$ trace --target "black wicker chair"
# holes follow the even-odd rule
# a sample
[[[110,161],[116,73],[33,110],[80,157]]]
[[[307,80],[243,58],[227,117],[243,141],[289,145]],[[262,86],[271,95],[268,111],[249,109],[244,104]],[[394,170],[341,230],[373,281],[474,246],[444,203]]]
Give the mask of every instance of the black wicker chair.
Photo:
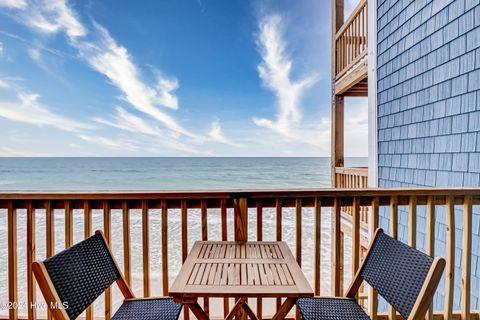
[[[363,279],[371,286],[406,319],[411,320],[423,319],[431,303],[445,266],[445,260],[441,258],[433,258],[385,234],[382,229],[378,229],[371,244],[364,261],[357,273],[345,297],[327,298],[306,298],[297,300],[297,304],[304,320],[338,320],[342,319],[359,320],[366,320],[370,319],[363,309],[358,305],[355,299]]]
[[[115,261],[102,233],[98,230],[93,236],[41,262],[34,262],[33,271],[53,317],[58,320],[75,319],[109,287],[116,282],[125,298],[124,302],[112,318],[113,320],[134,319],[152,320],[156,319],[169,320],[177,320],[183,305],[174,303],[171,298],[157,298],[137,299],[126,282]]]

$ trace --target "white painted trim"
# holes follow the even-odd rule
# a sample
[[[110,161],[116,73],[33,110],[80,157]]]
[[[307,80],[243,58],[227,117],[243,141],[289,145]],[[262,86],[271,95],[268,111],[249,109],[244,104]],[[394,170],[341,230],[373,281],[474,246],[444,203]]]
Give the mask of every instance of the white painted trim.
[[[377,0],[368,0],[367,8],[368,12],[368,132],[368,187],[378,187],[378,151],[377,110],[377,61],[377,57],[376,53],[377,49],[377,32],[376,28],[377,14]]]

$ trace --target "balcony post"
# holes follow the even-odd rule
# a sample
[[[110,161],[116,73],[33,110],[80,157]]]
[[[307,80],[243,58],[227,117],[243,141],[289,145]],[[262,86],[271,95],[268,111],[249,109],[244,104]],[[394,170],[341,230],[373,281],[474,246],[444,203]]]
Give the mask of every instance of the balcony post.
[[[344,166],[344,100],[343,96],[337,95],[335,93],[336,55],[335,35],[339,29],[340,29],[344,22],[344,0],[332,0],[332,55],[331,59],[332,71],[332,106],[331,145],[331,153],[332,187],[336,187],[335,168]]]

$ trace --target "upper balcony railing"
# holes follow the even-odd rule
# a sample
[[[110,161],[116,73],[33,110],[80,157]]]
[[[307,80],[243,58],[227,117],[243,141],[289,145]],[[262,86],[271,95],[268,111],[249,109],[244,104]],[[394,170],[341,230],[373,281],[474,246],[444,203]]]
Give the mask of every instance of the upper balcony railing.
[[[126,279],[138,296],[168,295],[169,287],[195,240],[284,240],[289,244],[299,264],[309,279],[316,295],[342,295],[352,276],[357,270],[363,257],[361,246],[360,207],[368,207],[370,214],[370,233],[378,226],[380,209],[390,216],[388,233],[396,238],[399,230],[399,216],[405,212],[408,216],[408,243],[415,248],[417,232],[421,225],[425,227],[427,255],[443,254],[434,251],[436,208],[443,207],[446,213],[446,268],[444,309],[435,311],[435,319],[478,319],[478,311],[470,311],[472,243],[472,206],[480,206],[480,188],[472,189],[374,189],[262,190],[189,192],[0,192],[0,239],[4,239],[0,261],[0,302],[10,301],[11,308],[2,309],[3,318],[16,319],[28,315],[28,319],[45,318],[45,310],[39,306],[43,300],[37,289],[31,267],[32,261],[41,260],[91,235],[94,229],[102,229],[125,275]],[[108,289],[100,301],[84,314],[87,319],[98,317],[109,319],[121,301],[115,289]],[[359,298],[373,319],[385,319],[388,314],[378,312],[377,293],[365,286]],[[205,299],[206,308],[213,317],[221,317],[223,312],[228,312],[230,300]],[[461,301],[461,310],[453,310],[455,258],[461,260],[461,296],[456,296],[454,301]],[[455,206],[463,206],[462,254],[455,250],[456,236]],[[264,320],[279,303],[258,299],[254,305],[259,318]],[[351,235],[343,237],[341,210],[347,207],[352,209]],[[426,223],[417,225],[417,210],[421,207],[426,209]],[[193,317],[186,311],[182,316],[187,319]],[[390,319],[395,319],[394,310],[390,309]],[[22,311],[12,306],[27,306]]]
[[[336,34],[335,39],[335,80],[338,80],[344,76],[347,72],[350,69],[362,60],[367,55],[368,37],[368,33],[367,0],[361,0],[360,2],[348,19]]]

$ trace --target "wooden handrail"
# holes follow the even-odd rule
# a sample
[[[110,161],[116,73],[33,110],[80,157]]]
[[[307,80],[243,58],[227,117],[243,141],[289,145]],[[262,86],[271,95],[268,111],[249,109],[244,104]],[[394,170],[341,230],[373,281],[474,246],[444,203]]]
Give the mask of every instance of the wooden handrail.
[[[73,245],[79,234],[87,237],[92,234],[92,210],[102,210],[102,215],[96,215],[96,219],[102,219],[106,239],[112,248],[122,244],[125,277],[129,283],[132,279],[131,258],[130,250],[134,245],[143,249],[141,281],[144,295],[151,294],[150,260],[152,256],[160,256],[162,285],[160,291],[167,295],[171,277],[169,242],[172,237],[181,237],[179,263],[183,262],[188,252],[189,241],[207,239],[212,230],[219,230],[218,239],[248,240],[248,226],[257,226],[255,239],[262,241],[267,228],[274,229],[267,231],[277,240],[281,240],[284,228],[294,228],[292,249],[299,264],[304,267],[313,266],[311,273],[311,282],[316,294],[329,294],[321,291],[321,283],[331,282],[334,295],[343,295],[343,274],[356,272],[363,257],[361,208],[366,208],[373,228],[378,227],[380,208],[391,211],[389,233],[394,237],[398,236],[400,207],[407,206],[408,224],[408,244],[416,246],[418,206],[426,206],[427,218],[425,232],[427,236],[427,253],[433,255],[433,243],[436,206],[447,206],[447,228],[454,230],[453,206],[460,205],[464,208],[464,222],[463,241],[466,245],[462,254],[462,299],[461,310],[453,310],[453,271],[456,253],[454,249],[455,232],[447,232],[447,266],[445,308],[440,313],[428,312],[433,316],[457,317],[478,319],[470,308],[470,293],[472,244],[472,205],[480,205],[480,188],[442,188],[374,189],[362,188],[355,189],[237,190],[193,191],[86,191],[52,192],[24,191],[0,192],[0,209],[6,210],[8,218],[8,248],[11,258],[8,267],[9,301],[18,302],[19,297],[27,296],[29,304],[38,301],[34,291],[35,281],[31,272],[31,264],[36,256],[36,239],[45,239],[47,256],[53,255],[55,227],[53,215],[54,210],[63,210],[63,214],[55,216],[64,220],[62,232],[65,236],[65,247]],[[332,244],[330,249],[334,257],[330,276],[327,280],[320,276],[322,246],[320,233],[325,214],[332,214]],[[375,291],[362,288],[359,301],[375,319],[381,319],[386,316],[377,312],[377,295]],[[27,210],[27,247],[17,243],[17,210]],[[161,233],[160,253],[152,253],[153,247],[149,242],[150,219],[162,220],[160,229],[154,232]],[[40,318],[42,312],[32,307],[25,310],[10,310],[8,315],[12,320],[27,316],[31,319]],[[313,245],[307,246],[301,241],[306,228],[306,211],[314,220]],[[140,210],[142,233],[132,233],[130,225],[130,210]],[[352,211],[350,237],[344,237],[345,230],[341,213],[346,207]],[[105,294],[105,315],[95,314],[108,319],[114,312],[112,290]],[[208,230],[213,208],[220,216],[220,228]],[[27,265],[26,274],[18,274],[17,257],[25,257]],[[201,228],[201,235],[197,240],[188,226],[198,224]],[[294,213],[293,225],[285,225],[286,208]],[[256,314],[261,319],[265,312],[262,300],[258,298]],[[35,221],[43,214],[46,220],[46,228],[35,228]],[[84,226],[80,228],[73,223],[73,217],[83,213]],[[112,227],[122,227],[122,237],[112,238]],[[171,235],[166,233],[175,222],[181,235]],[[112,210],[120,210],[122,218],[118,221],[112,221]],[[265,225],[265,209],[275,216],[273,221]],[[344,241],[352,241],[352,252],[342,250]],[[221,313],[226,314],[230,310],[229,300],[224,300]],[[189,214],[190,209],[195,209],[199,218],[193,221]],[[90,308],[85,315],[89,319],[94,319],[94,308]],[[173,218],[171,209],[178,209],[181,219]],[[220,310],[213,310],[206,299],[205,308],[218,315]],[[19,286],[18,278],[26,279],[27,287]],[[227,236],[233,222],[235,235]],[[395,309],[389,309],[391,318],[396,314]],[[256,219],[252,225],[247,219]],[[309,264],[304,262],[307,258],[312,259]],[[26,248],[27,253],[18,253]],[[184,313],[184,318],[188,319],[188,313]],[[337,171],[345,172],[345,168]]]

